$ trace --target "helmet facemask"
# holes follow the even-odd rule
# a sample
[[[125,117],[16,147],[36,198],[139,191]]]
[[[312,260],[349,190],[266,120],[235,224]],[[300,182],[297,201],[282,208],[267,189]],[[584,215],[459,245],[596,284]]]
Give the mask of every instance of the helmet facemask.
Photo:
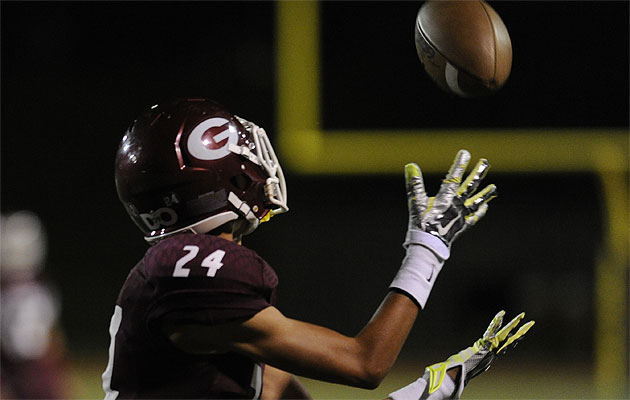
[[[287,193],[286,184],[282,169],[280,165],[274,150],[264,129],[245,119],[235,116],[237,119],[253,137],[255,142],[256,158],[254,162],[262,167],[266,172],[268,176],[265,186],[265,193],[269,202],[278,207],[269,211],[270,215],[265,220],[272,216],[283,213],[288,212],[287,199]],[[245,147],[243,146],[238,150],[233,149],[235,145],[229,145],[229,150],[242,155],[242,151]]]

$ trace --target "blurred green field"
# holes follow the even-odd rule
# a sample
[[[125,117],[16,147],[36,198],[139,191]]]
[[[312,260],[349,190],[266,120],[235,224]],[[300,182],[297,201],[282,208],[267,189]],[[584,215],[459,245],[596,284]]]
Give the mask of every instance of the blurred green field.
[[[489,371],[473,380],[465,390],[461,399],[594,399],[592,366],[585,364],[548,364],[544,363],[527,365],[515,365],[508,360],[502,360],[500,365],[493,366]],[[315,399],[383,399],[391,392],[418,378],[419,368],[409,363],[399,362],[378,389],[371,391],[358,389],[306,379],[301,379]],[[100,377],[107,362],[103,357],[82,357],[75,359],[72,365],[73,387],[74,399],[103,399]]]

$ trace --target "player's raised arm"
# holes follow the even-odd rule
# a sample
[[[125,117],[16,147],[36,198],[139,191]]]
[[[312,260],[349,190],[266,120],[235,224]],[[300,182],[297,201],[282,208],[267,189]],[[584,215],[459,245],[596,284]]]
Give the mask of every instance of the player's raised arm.
[[[426,195],[420,169],[416,164],[408,164],[405,168],[409,214],[408,229],[404,245],[407,253],[387,295],[372,318],[356,336],[349,337],[326,328],[288,318],[274,307],[267,307],[247,320],[211,326],[205,325],[186,325],[165,321],[163,326],[166,334],[175,345],[188,352],[203,353],[234,351],[288,372],[317,379],[366,388],[376,388],[393,365],[420,309],[424,307],[436,278],[449,255],[452,242],[463,231],[484,215],[489,200],[494,197],[496,188],[492,184],[475,195],[476,190],[488,167],[487,161],[481,160],[465,181],[461,182],[471,155],[463,149],[458,154],[437,195],[431,198]]]

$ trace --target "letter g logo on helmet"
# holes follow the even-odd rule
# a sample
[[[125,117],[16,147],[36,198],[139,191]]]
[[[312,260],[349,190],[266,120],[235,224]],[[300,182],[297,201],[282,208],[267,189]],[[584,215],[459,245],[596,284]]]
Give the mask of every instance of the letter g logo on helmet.
[[[236,129],[230,126],[227,119],[219,117],[213,117],[202,122],[193,129],[187,141],[187,148],[190,155],[200,160],[216,160],[224,157],[229,154],[228,143],[237,144],[238,140],[238,133]]]

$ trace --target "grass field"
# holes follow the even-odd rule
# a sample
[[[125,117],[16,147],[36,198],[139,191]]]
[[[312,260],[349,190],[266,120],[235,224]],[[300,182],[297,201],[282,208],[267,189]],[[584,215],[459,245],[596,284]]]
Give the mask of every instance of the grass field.
[[[555,364],[515,365],[505,360],[498,366],[494,366],[486,373],[476,378],[465,389],[462,399],[594,399],[592,367],[587,364],[581,365],[571,364],[563,365]],[[301,380],[315,399],[383,399],[391,392],[415,380],[420,372],[417,367],[400,361],[394,368],[378,389],[371,391],[358,389],[306,379]],[[96,399],[103,398],[100,376],[106,365],[105,357],[80,357],[72,362],[73,392],[76,399]]]

